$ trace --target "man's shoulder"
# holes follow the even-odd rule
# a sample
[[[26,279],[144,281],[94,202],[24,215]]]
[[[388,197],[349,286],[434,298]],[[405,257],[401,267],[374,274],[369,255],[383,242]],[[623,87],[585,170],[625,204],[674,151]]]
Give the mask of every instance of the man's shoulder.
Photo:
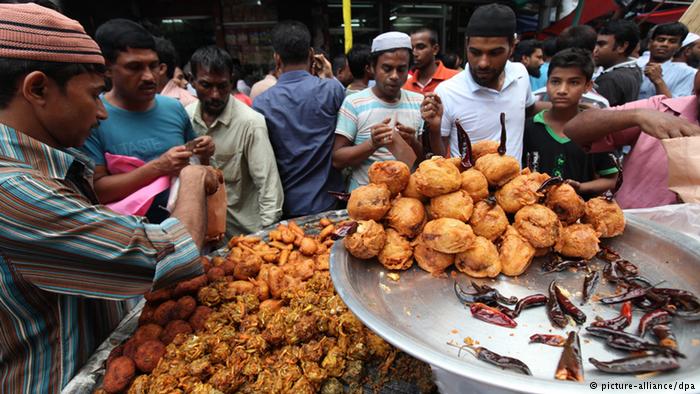
[[[523,64],[519,62],[515,62],[507,61],[506,63],[505,70],[506,76],[515,79],[526,78],[529,85],[529,74],[526,68]]]
[[[422,94],[405,89],[402,88],[401,92],[402,96],[402,100],[403,99],[410,103],[418,103],[418,104],[422,103],[424,97]]]
[[[197,99],[185,107],[185,110],[188,115],[188,116],[191,120],[194,116],[196,112],[199,102],[199,100]]]
[[[465,90],[467,88],[464,79],[466,77],[465,73],[469,70],[466,70],[459,72],[452,77],[442,82],[436,87],[434,92],[439,95],[442,94],[448,94],[452,92],[457,92],[461,90]]]
[[[241,101],[237,100],[232,97],[228,100],[232,100],[233,110],[233,120],[236,122],[245,122],[249,124],[254,127],[264,126],[266,125],[264,116],[258,112]]]
[[[162,107],[163,109],[170,110],[174,108],[182,108],[182,105],[177,99],[159,94],[158,94],[154,97],[157,102],[159,108]]]

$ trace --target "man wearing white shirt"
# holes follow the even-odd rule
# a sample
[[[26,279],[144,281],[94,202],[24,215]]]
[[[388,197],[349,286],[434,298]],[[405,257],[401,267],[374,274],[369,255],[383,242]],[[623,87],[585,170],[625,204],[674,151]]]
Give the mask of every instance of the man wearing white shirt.
[[[535,110],[535,101],[531,91],[528,71],[522,64],[507,61],[513,52],[515,27],[515,14],[509,7],[498,4],[483,5],[475,10],[467,26],[467,47],[468,69],[439,85],[435,92],[441,98],[444,109],[441,126],[441,133],[446,145],[449,141],[451,157],[460,156],[455,121],[459,121],[462,126],[468,133],[473,143],[483,140],[499,140],[501,127],[499,117],[501,112],[506,113],[507,153],[520,161],[522,156],[524,124],[526,116],[531,116]]]

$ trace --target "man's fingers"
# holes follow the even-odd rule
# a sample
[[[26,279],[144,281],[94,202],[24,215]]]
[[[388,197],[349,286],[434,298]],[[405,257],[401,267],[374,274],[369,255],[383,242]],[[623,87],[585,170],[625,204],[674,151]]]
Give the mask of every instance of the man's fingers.
[[[683,127],[680,129],[682,136],[690,137],[691,136],[696,136],[700,135],[700,127],[695,125],[690,124]]]

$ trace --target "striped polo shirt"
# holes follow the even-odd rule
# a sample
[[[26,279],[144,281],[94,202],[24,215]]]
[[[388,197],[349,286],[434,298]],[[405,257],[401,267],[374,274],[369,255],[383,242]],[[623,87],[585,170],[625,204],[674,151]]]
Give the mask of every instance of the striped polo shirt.
[[[385,119],[390,117],[392,126],[397,122],[414,129],[418,135],[422,128],[423,122],[420,111],[420,106],[423,100],[423,95],[402,89],[400,100],[395,103],[388,103],[380,99],[372,92],[372,88],[368,88],[346,97],[339,111],[335,133],[345,137],[355,145],[359,145],[371,138],[371,128]],[[371,164],[377,161],[395,160],[393,154],[385,147],[381,147],[359,166],[353,169],[348,190],[351,191],[360,186],[365,185],[369,182],[368,171]]]
[[[0,393],[58,393],[123,317],[124,309],[121,301],[202,273],[198,250],[187,231],[177,219],[168,219],[159,225],[146,224],[141,217],[119,215],[101,205],[96,205],[96,198],[92,188],[92,169],[87,158],[74,149],[61,150],[53,148],[0,123],[0,256]]]

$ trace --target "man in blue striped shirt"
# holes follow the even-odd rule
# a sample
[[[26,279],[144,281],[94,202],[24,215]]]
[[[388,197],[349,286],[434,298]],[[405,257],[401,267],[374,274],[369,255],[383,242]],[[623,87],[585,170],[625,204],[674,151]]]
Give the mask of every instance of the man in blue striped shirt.
[[[0,234],[0,393],[58,393],[122,318],[123,309],[120,301],[154,289],[165,287],[202,272],[199,256],[206,222],[206,193],[216,190],[215,179],[204,166],[188,166],[180,174],[182,192],[172,216],[160,225],[146,224],[141,217],[119,215],[99,204],[92,188],[92,164],[74,148],[82,145],[92,128],[108,117],[99,95],[104,91],[104,61],[99,48],[78,23],[58,13],[34,4],[1,4],[0,9],[0,80],[10,82],[0,84],[0,226],[3,230]]]

